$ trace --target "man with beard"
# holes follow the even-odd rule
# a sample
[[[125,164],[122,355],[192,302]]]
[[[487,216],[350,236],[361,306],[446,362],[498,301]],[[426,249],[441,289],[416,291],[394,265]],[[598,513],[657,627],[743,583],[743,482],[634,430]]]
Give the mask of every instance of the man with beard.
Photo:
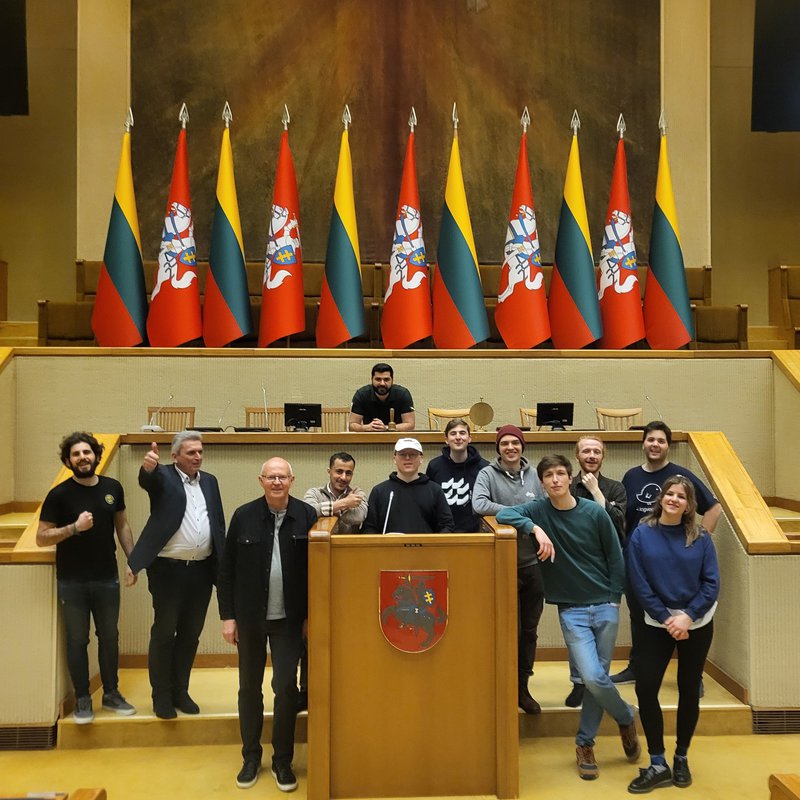
[[[351,486],[355,467],[355,459],[347,452],[337,452],[330,457],[328,470],[329,480],[325,486],[318,488],[309,488],[302,499],[316,510],[318,517],[337,517],[335,529],[335,533],[358,533],[367,513],[367,496],[361,488]]]
[[[469,425],[463,418],[450,419],[445,428],[445,438],[446,444],[442,449],[442,455],[431,460],[426,470],[426,475],[441,486],[453,515],[456,532],[478,532],[481,528],[480,518],[474,511],[472,505],[472,492],[478,474],[489,462],[481,456],[472,444]]]
[[[580,467],[580,472],[572,479],[571,492],[574,497],[593,501],[601,505],[611,517],[621,544],[624,544],[625,534],[626,493],[623,484],[600,473],[606,450],[604,442],[596,436],[587,435],[579,438],[576,444],[575,451]],[[570,679],[574,686],[564,702],[569,707],[579,707],[582,702],[585,688],[574,664],[570,660]]]
[[[390,412],[392,410],[396,431],[412,431],[415,426],[415,415],[412,396],[406,388],[393,382],[393,368],[385,362],[373,365],[371,383],[362,387],[356,391],[353,397],[348,430],[356,432],[386,431],[392,418]]]
[[[91,433],[75,432],[63,439],[60,445],[60,459],[74,474],[50,490],[43,504],[36,539],[38,547],[56,546],[57,589],[66,631],[68,668],[76,696],[74,719],[77,724],[88,724],[94,719],[89,682],[88,648],[90,631],[90,617],[93,618],[98,640],[98,659],[103,686],[102,707],[122,715],[133,715],[135,710],[118,691],[118,626],[120,595],[114,537],[115,533],[126,556],[133,550],[133,540],[126,514],[123,488],[117,480],[96,473],[104,448]],[[134,585],[136,578],[129,570],[126,574],[126,586]]]

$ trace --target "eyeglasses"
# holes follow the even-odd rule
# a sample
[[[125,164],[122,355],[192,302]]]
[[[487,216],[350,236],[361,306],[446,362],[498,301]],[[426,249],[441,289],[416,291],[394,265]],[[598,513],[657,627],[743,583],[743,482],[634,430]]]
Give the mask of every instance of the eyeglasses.
[[[259,476],[262,480],[269,482],[273,482],[284,483],[292,479],[294,476],[279,475],[275,475],[267,476],[263,474]]]
[[[394,455],[404,458],[421,458],[422,454],[416,451],[401,451],[403,452],[398,452]]]

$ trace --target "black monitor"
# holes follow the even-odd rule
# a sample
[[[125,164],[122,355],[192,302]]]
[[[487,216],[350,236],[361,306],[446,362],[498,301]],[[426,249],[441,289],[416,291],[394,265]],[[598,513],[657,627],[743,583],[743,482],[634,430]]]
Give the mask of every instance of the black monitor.
[[[574,415],[574,403],[570,402],[558,402],[554,403],[537,403],[536,409],[537,415],[536,419],[537,427],[550,426],[554,430],[564,430],[566,426],[572,426]]]
[[[322,428],[322,409],[321,404],[295,403],[284,403],[284,425],[287,430],[303,431],[307,431],[311,428]]]

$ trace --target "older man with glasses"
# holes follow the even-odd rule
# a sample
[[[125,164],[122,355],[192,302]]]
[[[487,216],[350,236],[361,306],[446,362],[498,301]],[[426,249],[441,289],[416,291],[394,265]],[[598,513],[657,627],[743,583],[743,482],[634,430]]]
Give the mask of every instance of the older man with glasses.
[[[272,741],[272,774],[280,791],[296,790],[297,780],[292,768],[297,702],[296,674],[307,626],[308,596],[308,532],[317,520],[317,514],[310,505],[289,495],[295,478],[291,466],[284,458],[272,458],[263,464],[258,477],[264,496],[239,507],[234,513],[227,535],[218,588],[218,599],[224,639],[239,649],[239,687],[238,702],[243,764],[235,782],[239,788],[249,788],[256,783],[261,767],[262,750],[261,739],[264,708],[262,687],[268,643],[272,657],[274,705]]]
[[[420,472],[424,450],[417,438],[405,437],[397,440],[394,450],[395,471],[390,474],[389,479],[375,486],[370,493],[367,516],[361,530],[365,533],[415,533],[452,532],[454,528],[453,517],[442,488]]]

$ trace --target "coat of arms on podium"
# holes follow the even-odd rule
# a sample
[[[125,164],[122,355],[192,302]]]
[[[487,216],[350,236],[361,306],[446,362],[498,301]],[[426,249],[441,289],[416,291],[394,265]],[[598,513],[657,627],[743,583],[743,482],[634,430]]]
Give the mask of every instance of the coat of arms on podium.
[[[398,650],[410,653],[424,652],[434,646],[444,635],[448,620],[448,570],[381,570],[380,575],[379,600],[379,620],[382,633],[388,642]]]

